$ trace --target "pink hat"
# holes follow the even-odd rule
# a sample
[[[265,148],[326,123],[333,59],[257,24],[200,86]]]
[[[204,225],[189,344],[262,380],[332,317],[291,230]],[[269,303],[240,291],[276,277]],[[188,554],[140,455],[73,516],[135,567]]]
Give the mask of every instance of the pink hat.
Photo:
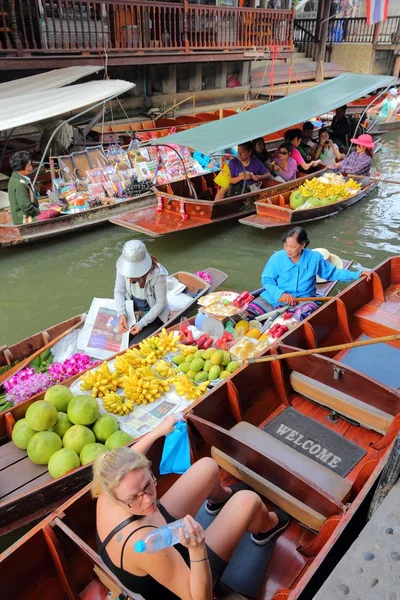
[[[374,148],[374,144],[372,136],[368,134],[362,134],[357,138],[352,138],[350,141],[355,144],[366,147],[367,148]]]

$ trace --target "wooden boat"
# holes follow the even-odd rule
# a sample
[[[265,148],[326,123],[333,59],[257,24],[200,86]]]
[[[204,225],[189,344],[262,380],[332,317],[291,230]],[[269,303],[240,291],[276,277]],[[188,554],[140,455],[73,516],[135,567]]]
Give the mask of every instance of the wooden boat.
[[[35,241],[40,241],[57,235],[61,235],[96,226],[102,223],[106,223],[112,216],[121,215],[130,210],[136,205],[141,204],[150,204],[155,202],[153,192],[147,192],[147,193],[121,201],[111,205],[92,208],[81,212],[62,215],[56,218],[19,225],[13,225],[10,211],[5,209],[0,211],[0,248]]]
[[[367,127],[367,131],[369,134],[374,136],[392,132],[400,129],[400,114],[396,114],[396,119],[388,123],[384,122],[372,121],[374,122],[368,122]]]
[[[329,568],[329,554],[354,524],[354,517],[378,479],[400,427],[400,397],[398,391],[398,370],[392,369],[388,374],[395,377],[390,386],[375,379],[387,362],[388,352],[395,365],[399,361],[400,342],[396,341],[356,357],[351,349],[338,354],[297,356],[270,363],[255,363],[245,366],[195,404],[188,414],[194,458],[210,454],[222,468],[222,481],[226,485],[235,478],[244,481],[261,495],[271,510],[277,505],[291,515],[291,524],[277,539],[257,595],[257,600],[292,600],[312,597],[309,589],[317,584],[320,569]],[[0,572],[3,593],[7,600],[29,600],[40,596],[44,600],[75,600],[104,599],[110,589],[115,597],[122,593],[137,600],[141,597],[123,588],[96,553],[95,505],[87,486],[0,556]],[[400,256],[386,261],[374,269],[371,281],[359,280],[302,323],[285,338],[285,342],[270,352],[276,354],[328,345],[358,340],[364,336],[375,337],[400,331]],[[297,448],[302,434],[286,439],[279,424],[288,410],[295,412],[311,442],[301,453]],[[157,476],[162,442],[151,447],[149,457]],[[159,477],[158,493],[160,498],[175,480],[175,476]],[[324,448],[308,432],[310,426],[325,434]],[[356,452],[341,475],[336,467]],[[222,600],[230,592],[225,589],[218,595]],[[333,432],[337,446],[331,448]]]
[[[267,196],[264,193],[264,198],[259,199],[255,202],[256,214],[248,217],[239,219],[239,223],[262,229],[266,229],[274,227],[285,227],[332,216],[337,214],[346,208],[360,201],[370,194],[378,185],[375,180],[355,194],[335,203],[313,208],[305,209],[301,208],[294,210],[290,207],[289,200],[291,193],[299,187],[305,179],[313,179],[317,174],[312,174],[300,180],[296,180],[285,184],[275,193]]]
[[[217,190],[213,173],[191,179],[189,183],[185,180],[154,188],[157,198],[157,207],[146,207],[142,209],[134,210],[117,218],[109,219],[114,224],[155,237],[174,232],[182,231],[222,222],[230,219],[234,219],[256,212],[255,201],[259,201],[283,190],[287,189],[287,184],[278,183],[273,180],[269,179],[263,181],[264,187],[259,190],[219,200],[213,200]],[[295,185],[300,185],[304,178],[295,181]]]
[[[12,445],[11,438],[12,427],[15,421],[24,417],[27,409],[33,402],[43,397],[43,394],[39,394],[26,401],[0,414],[0,467],[3,471],[0,486],[0,535],[4,534],[30,522],[41,516],[47,514],[63,501],[88,482],[90,478],[90,466],[82,467],[60,479],[56,480],[51,479],[45,467],[39,467],[30,462],[25,453]],[[336,284],[336,280],[317,284],[318,295],[327,296]],[[207,292],[213,291],[222,280],[221,272],[209,268],[206,270],[212,274],[213,282]],[[40,334],[31,342],[33,347],[40,346]],[[78,377],[73,377],[63,382],[65,385],[71,385]],[[176,329],[182,312],[172,321],[177,324],[171,326]],[[260,289],[252,292],[254,296],[259,296],[264,289]],[[344,261],[344,268],[350,268],[351,261]],[[26,346],[22,341],[21,345],[25,350]],[[17,354],[12,346],[10,350]],[[180,279],[181,274],[175,274]]]

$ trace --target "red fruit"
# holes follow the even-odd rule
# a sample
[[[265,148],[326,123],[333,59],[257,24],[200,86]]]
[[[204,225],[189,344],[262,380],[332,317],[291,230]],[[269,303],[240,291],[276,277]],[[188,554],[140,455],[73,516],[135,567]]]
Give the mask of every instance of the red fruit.
[[[210,336],[205,342],[202,349],[206,350],[212,346],[213,340]]]

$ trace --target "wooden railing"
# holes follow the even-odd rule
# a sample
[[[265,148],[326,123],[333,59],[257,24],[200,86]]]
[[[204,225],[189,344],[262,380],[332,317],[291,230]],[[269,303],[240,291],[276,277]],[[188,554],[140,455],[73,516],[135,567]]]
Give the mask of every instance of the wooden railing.
[[[308,58],[316,59],[316,56],[318,40],[316,36],[316,29],[317,23],[316,19],[298,19],[300,20],[295,20],[294,25],[293,42],[299,52],[304,52]]]
[[[241,49],[272,46],[290,46],[293,33],[293,12],[288,10],[273,10],[230,8],[190,5],[186,1],[181,4],[147,0],[0,0],[0,52],[23,55],[35,53],[80,52],[96,52],[103,49],[120,52],[167,51],[188,52],[201,49]]]

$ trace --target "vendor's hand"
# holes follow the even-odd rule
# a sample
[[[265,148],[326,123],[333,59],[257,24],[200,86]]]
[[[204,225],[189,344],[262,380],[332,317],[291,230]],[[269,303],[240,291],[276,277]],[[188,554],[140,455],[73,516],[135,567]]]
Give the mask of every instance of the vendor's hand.
[[[253,179],[254,177],[252,173],[246,171],[246,180]]]
[[[364,276],[365,276],[367,281],[371,281],[370,280],[372,276],[372,272],[370,271],[362,271],[360,275],[360,278]]]
[[[121,333],[128,331],[127,317],[125,315],[121,315],[119,318],[118,325],[118,331]]]
[[[139,325],[135,325],[131,327],[130,332],[132,336],[139,334],[141,330],[138,326]]]
[[[279,172],[280,170],[280,166],[276,164],[274,166],[274,171]]]
[[[188,537],[186,537],[183,528],[180,528],[179,532],[180,538],[180,543],[184,546],[190,549],[200,549],[205,547],[205,533],[203,527],[188,514],[184,519],[184,524],[186,528]]]
[[[262,176],[258,175],[253,175],[253,177],[252,177],[255,182],[257,182],[261,180],[262,178]]]
[[[296,304],[296,300],[291,294],[285,293],[279,298],[279,302],[282,302],[293,306],[294,305]]]

